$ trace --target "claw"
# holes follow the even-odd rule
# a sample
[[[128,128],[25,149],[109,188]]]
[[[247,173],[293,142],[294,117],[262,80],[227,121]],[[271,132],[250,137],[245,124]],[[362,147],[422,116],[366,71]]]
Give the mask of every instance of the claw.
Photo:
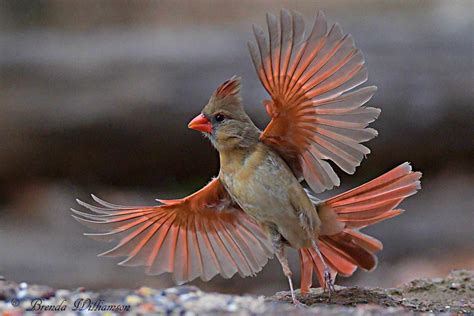
[[[329,303],[331,300],[332,296],[335,292],[335,288],[332,280],[331,273],[329,269],[326,269],[324,270],[325,286],[326,284],[325,289],[329,290],[328,291],[329,297]]]
[[[287,276],[289,283],[292,300],[292,303],[296,306],[301,308],[306,307],[306,305],[300,302],[296,297],[292,282],[291,277],[290,275]]]
[[[329,303],[331,300],[331,296],[335,293],[335,289],[330,270],[325,261],[319,249],[317,242],[314,239],[312,242],[314,250],[315,250],[324,267],[324,281],[325,279],[324,291],[328,290],[329,298]]]
[[[293,299],[293,303],[296,307],[301,308],[306,308],[307,306],[295,298]]]

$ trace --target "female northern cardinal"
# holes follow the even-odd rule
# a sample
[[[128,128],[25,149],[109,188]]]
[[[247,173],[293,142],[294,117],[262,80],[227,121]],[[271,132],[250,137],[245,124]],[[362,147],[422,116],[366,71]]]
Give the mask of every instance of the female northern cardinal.
[[[372,86],[348,92],[368,80],[362,52],[355,48],[351,35],[344,35],[337,23],[328,31],[324,15],[320,12],[309,36],[305,40],[303,19],[300,14],[282,10],[279,24],[275,16],[267,15],[269,42],[259,27],[253,26],[257,44],[249,43],[250,52],[260,80],[272,99],[263,102],[272,120],[262,133],[243,110],[240,94],[240,79],[233,77],[218,88],[200,114],[189,123],[189,128],[203,132],[219,152],[221,168],[218,176],[202,189],[186,198],[174,200],[157,200],[162,203],[157,206],[131,207],[111,204],[92,196],[102,207],[77,202],[95,213],[75,212],[80,223],[106,231],[87,235],[102,240],[120,239],[119,244],[101,256],[127,256],[121,265],[146,266],[149,274],[171,273],[178,284],[200,277],[206,281],[219,274],[228,279],[237,272],[243,277],[258,273],[274,253],[278,259],[289,282],[293,299],[296,304],[285,248],[289,246],[298,249],[301,261],[301,292],[308,292],[311,285],[313,268],[321,285],[333,292],[333,278],[338,273],[349,277],[358,267],[370,271],[377,265],[374,253],[382,249],[381,242],[360,232],[359,229],[400,214],[402,210],[396,208],[404,198],[416,193],[420,186],[421,173],[412,171],[408,162],[359,187],[326,200],[318,200],[300,184],[303,179],[316,194],[339,185],[339,179],[327,159],[351,175],[370,149],[360,144],[378,135],[375,130],[367,127],[380,113],[379,109],[364,106],[377,89]]]

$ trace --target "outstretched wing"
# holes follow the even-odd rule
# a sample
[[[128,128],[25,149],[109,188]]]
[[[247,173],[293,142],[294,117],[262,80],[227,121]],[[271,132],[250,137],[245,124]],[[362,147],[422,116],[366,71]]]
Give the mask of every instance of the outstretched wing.
[[[362,53],[357,49],[351,36],[343,34],[340,26],[336,23],[328,30],[327,23],[323,13],[319,12],[310,35],[305,39],[305,27],[301,14],[281,10],[280,24],[275,16],[267,14],[269,41],[260,27],[253,26],[257,44],[249,42],[250,53],[259,78],[272,100],[265,100],[264,105],[272,120],[261,135],[262,141],[277,150],[292,168],[299,178],[302,174],[314,192],[320,192],[339,185],[339,179],[331,166],[326,160],[330,160],[347,173],[353,174],[363,158],[371,151],[360,143],[370,140],[377,135],[377,131],[366,126],[378,117],[380,110],[375,108],[362,106],[372,97],[376,90],[375,86],[365,87],[354,91],[353,89],[365,82],[368,77]]]
[[[146,266],[148,274],[172,273],[175,281],[179,284],[192,280],[198,277],[206,281],[218,274],[230,279],[237,271],[241,276],[253,275],[260,271],[272,255],[270,243],[260,226],[256,223],[237,206],[233,204],[226,190],[218,179],[214,179],[202,189],[186,198],[175,200],[159,200],[163,205],[148,207],[130,207],[107,203],[94,196],[94,200],[102,207],[93,206],[78,200],[78,203],[93,212],[86,213],[73,210],[75,219],[85,225],[104,232],[85,234],[93,238],[104,241],[119,240],[118,244],[112,249],[101,254],[101,256],[128,257],[119,265],[136,266]]]

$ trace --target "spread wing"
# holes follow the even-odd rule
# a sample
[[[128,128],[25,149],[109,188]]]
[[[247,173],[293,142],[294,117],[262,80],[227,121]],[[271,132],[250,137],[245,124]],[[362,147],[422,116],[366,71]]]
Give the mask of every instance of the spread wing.
[[[368,77],[362,53],[357,49],[351,36],[343,34],[340,26],[336,23],[328,30],[327,23],[323,13],[319,12],[310,35],[305,39],[305,27],[301,15],[282,10],[279,24],[277,18],[271,14],[267,15],[269,39],[267,40],[261,27],[253,26],[257,44],[249,42],[250,53],[259,78],[272,100],[265,100],[264,104],[271,121],[260,137],[262,141],[277,150],[292,168],[299,178],[302,174],[314,192],[320,192],[338,185],[340,180],[327,160],[331,161],[347,173],[353,174],[363,158],[371,151],[361,143],[369,140],[377,135],[377,131],[366,126],[380,114],[380,109],[363,106],[377,90],[374,86],[353,90],[366,81]]]
[[[159,200],[163,205],[147,207],[131,207],[111,204],[92,196],[102,207],[93,206],[78,200],[79,204],[91,211],[86,213],[73,210],[75,219],[85,225],[103,232],[85,234],[93,238],[104,241],[120,240],[115,247],[101,254],[101,256],[128,257],[119,265],[136,266],[146,266],[148,274],[172,273],[175,281],[179,284],[192,280],[198,277],[206,281],[218,274],[230,279],[237,271],[241,276],[253,275],[260,271],[272,254],[270,243],[261,227],[232,202],[226,190],[218,179],[215,179],[199,191],[185,198],[176,200]]]

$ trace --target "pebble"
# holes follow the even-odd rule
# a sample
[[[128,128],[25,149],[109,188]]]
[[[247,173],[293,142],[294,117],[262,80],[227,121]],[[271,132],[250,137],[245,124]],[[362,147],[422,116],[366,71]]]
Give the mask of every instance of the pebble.
[[[131,305],[131,306],[135,306],[142,302],[142,298],[140,296],[134,295],[128,295],[125,300],[125,303]]]
[[[17,298],[21,300],[26,298],[28,294],[28,291],[26,289],[22,289],[20,286],[20,290],[17,293]]]
[[[199,297],[197,294],[193,293],[187,293],[189,294],[185,294],[181,295],[180,299],[183,301],[194,300],[198,299]]]
[[[56,292],[56,296],[58,297],[62,297],[67,298],[69,295],[70,297],[70,291],[63,289],[58,289]]]
[[[453,283],[450,284],[450,289],[459,289],[461,285],[458,283],[453,282]]]
[[[84,288],[79,288],[75,290],[59,289],[55,291],[45,286],[31,285],[25,282],[19,284],[7,281],[0,281],[0,290],[3,296],[0,300],[0,315],[19,315],[31,306],[32,299],[42,296],[44,304],[57,305],[64,300],[68,303],[68,313],[62,315],[77,315],[72,310],[72,303],[79,299],[89,299],[93,301],[102,300],[105,305],[115,305],[130,306],[130,312],[134,315],[152,314],[193,316],[204,314],[265,315],[270,315],[281,310],[285,310],[282,315],[290,314],[295,311],[292,305],[268,301],[263,297],[229,295],[203,292],[194,286],[180,286],[161,290],[148,287],[141,287],[135,290],[105,290],[99,293],[90,291]],[[370,314],[393,315],[404,310],[400,307],[383,309],[379,306],[369,304],[361,305],[349,311],[348,307],[317,305],[311,311],[331,315],[335,315],[352,313],[364,315]],[[439,307],[438,311],[447,311],[451,313],[455,311],[473,311],[474,305],[470,302],[460,298],[445,303]],[[403,297],[397,300],[410,309],[420,311],[433,311],[433,305],[420,306],[419,299],[415,297],[408,299]],[[446,288],[458,288],[463,285],[452,279],[448,281],[442,281]],[[108,312],[86,311],[87,315],[116,315],[117,313]],[[413,286],[425,286],[424,282],[413,282]],[[44,315],[53,315],[52,311],[48,312]]]
[[[169,288],[165,290],[165,293],[170,294],[177,294],[178,290],[177,288]]]
[[[147,297],[152,295],[154,292],[155,291],[151,288],[147,287],[142,287],[138,289],[137,292],[139,295]]]
[[[140,306],[139,307],[138,312],[145,313],[149,313],[154,312],[156,311],[155,306],[154,304],[150,302],[151,303],[145,303]]]

